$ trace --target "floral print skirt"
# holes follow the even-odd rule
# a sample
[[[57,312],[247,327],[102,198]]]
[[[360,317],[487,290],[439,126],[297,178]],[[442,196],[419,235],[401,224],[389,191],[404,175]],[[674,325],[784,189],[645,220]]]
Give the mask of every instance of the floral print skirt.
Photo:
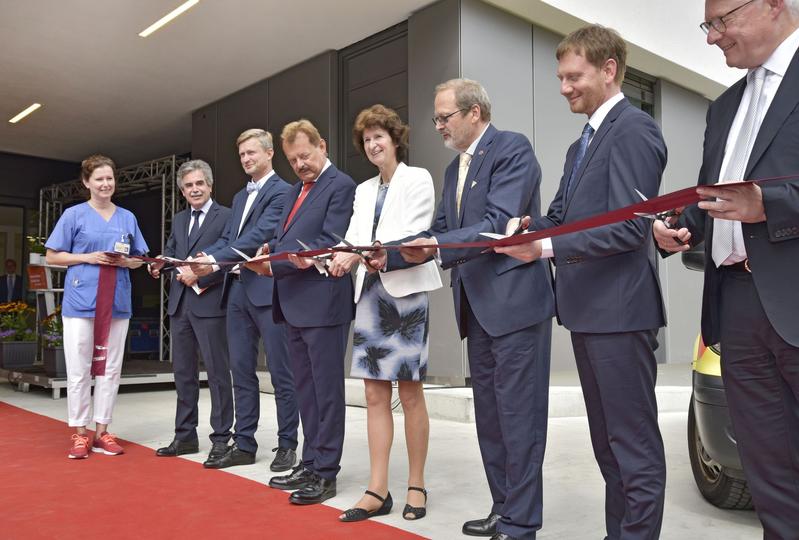
[[[429,306],[428,295],[425,291],[396,299],[386,291],[377,273],[366,275],[361,296],[357,305],[354,328],[352,368],[349,376],[357,378],[393,381],[401,380],[423,381],[427,372],[429,320]]]

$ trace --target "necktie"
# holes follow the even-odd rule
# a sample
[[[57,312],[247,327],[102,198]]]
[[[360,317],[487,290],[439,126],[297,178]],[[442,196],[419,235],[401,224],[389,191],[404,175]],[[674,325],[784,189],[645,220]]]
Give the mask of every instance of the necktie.
[[[721,182],[743,180],[750,153],[759,128],[762,117],[762,111],[765,101],[762,90],[767,70],[761,66],[752,72],[752,79],[747,85],[746,90],[749,94],[749,103],[727,167],[722,176]],[[729,220],[715,219],[714,223],[712,253],[713,260],[718,268],[733,252],[733,248],[735,229],[734,222]]]
[[[315,182],[308,182],[303,184],[300,194],[294,204],[289,215],[288,216],[284,228],[285,231],[288,227],[297,211],[300,207],[307,196],[308,193],[311,189],[314,186]]]
[[[465,152],[460,155],[458,174],[458,180],[456,194],[456,206],[459,217],[460,215],[461,200],[465,182],[467,176],[470,163],[472,157],[469,153]]]
[[[572,169],[567,182],[565,195],[568,200],[570,193],[572,187],[572,183],[581,164],[584,158],[592,135],[595,131],[588,122],[584,127],[579,142],[579,146],[575,156]]]
[[[246,188],[248,194],[252,193],[253,192],[257,192],[259,189],[258,183],[252,181],[252,180],[247,183]]]
[[[199,221],[202,214],[201,210],[192,210],[193,223],[190,230],[188,240],[190,246],[196,241],[198,234],[199,236],[200,225]]]
[[[7,299],[9,302],[12,300],[14,291],[13,292],[14,284],[14,275],[10,274],[7,277]]]

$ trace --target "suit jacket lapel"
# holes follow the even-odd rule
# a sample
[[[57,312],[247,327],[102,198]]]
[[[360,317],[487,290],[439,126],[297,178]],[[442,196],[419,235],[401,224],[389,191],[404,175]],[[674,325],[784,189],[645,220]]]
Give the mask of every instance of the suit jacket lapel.
[[[263,186],[258,192],[250,208],[246,217],[241,225],[242,232],[247,223],[254,212],[254,210],[264,199],[267,195],[273,188],[275,183],[270,180],[274,177],[274,175],[267,180]],[[246,206],[247,195],[245,191],[245,197],[244,202]]]
[[[213,202],[206,216],[205,216],[201,225],[199,233],[194,240],[187,247],[187,255],[191,254],[195,246],[199,240],[209,228],[211,224],[217,216],[218,212],[218,203]],[[188,232],[186,236],[188,243]]]
[[[733,90],[727,99],[718,103],[718,118],[713,120],[714,126],[709,132],[709,140],[707,140],[704,155],[711,158],[706,169],[704,178],[700,179],[704,184],[715,184],[719,179],[722,165],[725,155],[725,150],[729,133],[745,89],[745,78],[732,86]]]
[[[316,185],[311,188],[302,204],[297,210],[291,221],[285,231],[290,230],[295,223],[300,219],[306,209],[309,208],[313,201],[318,197],[330,186],[332,178],[336,176],[338,171],[332,163],[316,181]],[[299,194],[299,189],[296,195],[291,201],[285,202],[289,209],[293,207]],[[301,181],[300,186],[301,190]]]
[[[598,130],[593,136],[578,170],[575,172],[575,176],[570,187],[568,199],[565,202],[563,213],[565,216],[582,179],[583,174],[595,153],[608,133],[612,128],[615,122],[623,111],[630,106],[629,102],[625,98],[615,105],[608,113],[602,122]]]
[[[461,228],[464,214],[463,209],[465,208],[472,185],[483,163],[497,132],[493,125],[489,125],[487,129],[475,150],[475,154],[472,156],[463,188],[460,207],[462,212],[458,215],[457,226]],[[455,206],[457,212],[457,202]]]
[[[176,216],[175,231],[177,235],[176,242],[176,258],[185,259],[189,252],[188,241],[189,227],[191,219],[191,213],[192,209],[190,204],[185,211]]]
[[[787,118],[796,108],[799,103],[799,51],[797,51],[790,64],[775,96],[759,129],[747,166],[744,178],[749,178],[750,173],[772,141]]]

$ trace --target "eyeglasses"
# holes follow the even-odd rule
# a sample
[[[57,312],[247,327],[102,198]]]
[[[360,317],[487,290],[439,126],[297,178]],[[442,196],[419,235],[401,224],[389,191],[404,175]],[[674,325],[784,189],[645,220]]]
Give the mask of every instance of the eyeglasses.
[[[707,35],[712,27],[716,31],[722,35],[727,29],[725,19],[734,13],[755,1],[756,0],[749,0],[743,4],[729,11],[723,15],[701,23],[699,28]]]
[[[435,126],[447,124],[449,119],[454,115],[460,112],[464,112],[470,110],[470,108],[462,108],[446,115],[441,115],[433,117],[432,120]]]

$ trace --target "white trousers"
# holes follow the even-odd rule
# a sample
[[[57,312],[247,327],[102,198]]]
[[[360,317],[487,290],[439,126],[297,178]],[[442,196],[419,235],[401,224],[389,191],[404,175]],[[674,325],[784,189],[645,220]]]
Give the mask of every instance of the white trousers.
[[[67,377],[68,423],[70,427],[86,426],[90,423],[92,403],[91,388],[91,367],[94,343],[94,318],[63,317],[63,338]],[[110,424],[119,386],[125,343],[130,319],[112,319],[109,336],[105,375],[95,377],[94,404],[94,422],[102,424]]]

